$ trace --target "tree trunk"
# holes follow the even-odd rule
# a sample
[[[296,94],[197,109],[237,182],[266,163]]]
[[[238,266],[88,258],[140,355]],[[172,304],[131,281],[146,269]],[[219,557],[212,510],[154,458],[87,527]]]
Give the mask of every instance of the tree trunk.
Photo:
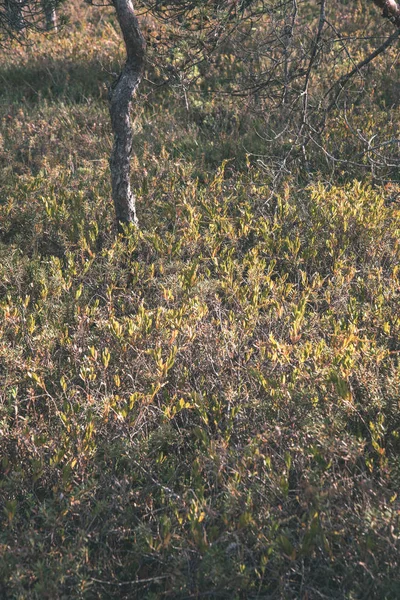
[[[383,16],[387,18],[398,28],[400,28],[400,4],[397,3],[396,0],[373,0],[374,4],[381,8],[383,12]]]
[[[57,20],[55,7],[54,5],[54,1],[50,0],[42,0],[43,11],[45,16],[45,21],[46,31],[57,31]]]
[[[145,41],[141,33],[131,0],[112,0],[122,32],[126,48],[127,58],[124,66],[118,78],[111,87],[109,93],[111,123],[114,137],[113,149],[110,158],[110,164],[112,188],[112,193],[118,229],[122,231],[122,225],[130,223],[137,224],[135,197],[131,189],[130,180],[130,159],[132,150],[133,136],[130,119],[131,106],[133,97],[140,83],[143,71],[145,54]]]

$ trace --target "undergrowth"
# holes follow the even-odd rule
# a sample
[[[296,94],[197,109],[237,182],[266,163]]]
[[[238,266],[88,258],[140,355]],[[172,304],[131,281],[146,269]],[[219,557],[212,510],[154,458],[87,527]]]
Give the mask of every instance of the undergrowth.
[[[2,68],[0,243],[0,522],[0,597],[5,599],[110,598],[177,598],[394,599],[400,597],[399,542],[400,428],[399,405],[399,305],[400,212],[392,191],[351,177],[337,183],[317,172],[307,180],[293,173],[277,192],[272,190],[270,176],[250,154],[259,155],[261,143],[242,107],[207,99],[187,114],[171,91],[153,93],[146,85],[134,121],[136,145],[132,169],[141,227],[115,238],[107,161],[111,145],[104,84],[118,53],[111,25],[94,18],[72,36],[67,31],[58,39],[32,37],[32,45],[9,56]]]

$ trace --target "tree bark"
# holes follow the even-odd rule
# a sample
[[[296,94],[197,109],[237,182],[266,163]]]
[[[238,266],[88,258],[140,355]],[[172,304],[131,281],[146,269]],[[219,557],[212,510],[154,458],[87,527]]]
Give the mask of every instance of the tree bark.
[[[144,67],[145,51],[145,41],[140,29],[131,0],[112,0],[123,36],[126,48],[127,58],[124,66],[118,78],[109,89],[110,114],[114,140],[113,148],[110,158],[112,193],[118,229],[122,231],[122,225],[130,223],[137,224],[135,197],[131,189],[130,178],[130,160],[133,142],[133,137],[130,116],[133,97],[140,83]]]
[[[373,0],[374,4],[380,8],[381,8],[383,12],[383,16],[389,19],[396,27],[400,28],[400,4],[397,3],[396,0]]]
[[[46,31],[57,31],[57,19],[54,1],[50,0],[42,0],[43,11],[45,16],[45,23]]]

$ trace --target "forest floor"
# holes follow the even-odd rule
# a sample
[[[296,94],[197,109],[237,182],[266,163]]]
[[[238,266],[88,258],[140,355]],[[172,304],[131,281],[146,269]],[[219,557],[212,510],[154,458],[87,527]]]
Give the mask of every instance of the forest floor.
[[[386,187],[365,176],[328,178],[316,171],[305,181],[294,172],[275,190],[261,157],[266,141],[256,134],[247,108],[218,96],[183,99],[176,90],[156,89],[145,81],[135,104],[133,176],[140,227],[122,237],[115,234],[108,165],[112,142],[107,103],[107,86],[124,55],[119,34],[110,12],[85,7],[84,14],[72,11],[70,25],[58,35],[30,35],[31,44],[1,51],[0,80],[0,598],[8,599],[148,598],[395,599],[400,597],[400,394],[400,214],[396,183]],[[368,118],[387,122],[387,110],[371,104]],[[399,105],[392,110],[392,122],[399,121]]]

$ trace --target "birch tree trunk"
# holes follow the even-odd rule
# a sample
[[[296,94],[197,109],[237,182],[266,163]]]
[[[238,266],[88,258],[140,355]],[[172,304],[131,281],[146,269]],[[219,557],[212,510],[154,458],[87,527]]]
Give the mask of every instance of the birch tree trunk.
[[[131,0],[112,0],[123,36],[126,48],[127,58],[124,66],[118,78],[111,87],[109,93],[109,107],[114,138],[113,149],[110,158],[112,193],[118,229],[122,231],[122,225],[130,223],[137,224],[135,197],[131,189],[130,178],[130,159],[132,150],[133,138],[130,116],[133,97],[140,83],[144,67],[145,49],[145,41],[140,29]]]
[[[45,23],[46,31],[57,31],[57,18],[54,3],[52,0],[42,0],[42,5],[45,18]]]
[[[383,16],[387,18],[398,28],[400,28],[400,4],[394,0],[373,0],[374,4],[380,8],[381,8],[383,12]]]

